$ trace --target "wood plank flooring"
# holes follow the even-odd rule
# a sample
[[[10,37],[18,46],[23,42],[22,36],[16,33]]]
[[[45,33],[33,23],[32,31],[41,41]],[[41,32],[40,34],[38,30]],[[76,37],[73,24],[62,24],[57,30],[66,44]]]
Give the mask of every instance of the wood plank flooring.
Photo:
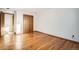
[[[9,34],[5,35],[1,38],[0,39],[0,50],[79,50],[79,43],[74,42],[67,40],[55,37],[56,36],[50,36],[46,34],[38,32],[32,32],[34,33],[20,34],[17,35],[13,34]]]

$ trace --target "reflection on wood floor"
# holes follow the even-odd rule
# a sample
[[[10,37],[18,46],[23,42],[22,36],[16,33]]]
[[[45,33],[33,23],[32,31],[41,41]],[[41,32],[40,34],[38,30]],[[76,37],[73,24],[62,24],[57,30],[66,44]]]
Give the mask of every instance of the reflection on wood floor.
[[[0,49],[3,50],[78,50],[79,48],[79,43],[74,42],[62,39],[52,36],[47,35],[39,32],[32,32],[34,33],[23,34],[13,35],[15,34],[10,34],[6,35],[1,38],[0,39]]]

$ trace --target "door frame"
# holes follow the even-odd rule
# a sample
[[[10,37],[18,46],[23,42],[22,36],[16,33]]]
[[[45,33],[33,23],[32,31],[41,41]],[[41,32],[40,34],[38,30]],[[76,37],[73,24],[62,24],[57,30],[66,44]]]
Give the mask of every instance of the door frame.
[[[5,15],[6,14],[13,15],[12,19],[13,17],[13,32],[12,30],[13,34],[15,32],[14,29],[15,28],[14,25],[14,14],[10,13],[2,13]],[[3,23],[4,26],[2,27],[5,27],[5,17],[3,15],[4,19],[3,17],[4,21],[4,25]],[[4,35],[5,35],[5,34],[4,33]]]

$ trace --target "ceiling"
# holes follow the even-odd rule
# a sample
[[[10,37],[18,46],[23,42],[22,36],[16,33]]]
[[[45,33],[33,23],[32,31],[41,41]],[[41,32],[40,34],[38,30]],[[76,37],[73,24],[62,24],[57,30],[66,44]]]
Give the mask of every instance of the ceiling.
[[[32,12],[36,12],[36,13],[44,11],[48,9],[49,8],[2,8],[6,10],[19,11],[17,10],[22,11]]]
[[[30,12],[36,13],[45,12],[43,11],[47,10],[51,8],[0,8],[0,10],[7,11],[13,11],[14,12],[15,11],[19,11]]]
[[[14,8],[11,10],[20,10],[25,11],[36,12],[40,12],[46,10],[46,8]]]

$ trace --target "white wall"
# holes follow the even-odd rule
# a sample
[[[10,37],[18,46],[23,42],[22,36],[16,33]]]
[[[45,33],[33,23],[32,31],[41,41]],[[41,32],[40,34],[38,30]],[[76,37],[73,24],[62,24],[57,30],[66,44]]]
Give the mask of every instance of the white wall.
[[[22,33],[22,28],[23,16],[21,11],[16,11],[14,15],[16,15],[13,17],[15,17],[14,21],[15,19],[15,25],[14,23],[15,27],[16,28],[14,28],[16,33]]]
[[[62,8],[56,9],[58,8],[54,8],[52,9],[48,9],[40,13],[39,13],[35,16],[36,18],[35,17],[35,22],[36,26],[35,27],[36,31],[38,31],[53,35],[65,38],[79,42],[79,25],[78,27],[79,23],[79,17],[78,16],[79,14],[77,14],[79,10],[70,8],[71,9],[67,8]],[[74,34],[75,35],[74,39],[72,39],[72,35]]]

